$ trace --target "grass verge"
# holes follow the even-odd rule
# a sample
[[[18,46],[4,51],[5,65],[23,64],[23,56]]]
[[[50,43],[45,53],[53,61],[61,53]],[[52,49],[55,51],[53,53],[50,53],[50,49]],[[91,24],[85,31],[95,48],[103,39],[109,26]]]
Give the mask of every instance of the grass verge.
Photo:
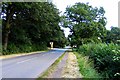
[[[54,73],[54,71],[56,68],[58,64],[62,59],[64,56],[66,52],[64,52],[52,65],[44,72],[42,74],[38,79],[37,77],[37,80],[41,80],[43,78],[47,78],[53,71]]]
[[[94,69],[93,65],[93,61],[88,58],[88,56],[84,56],[83,54],[80,54],[76,52],[73,53],[76,55],[76,56],[78,60],[78,64],[80,69],[80,73],[83,75],[83,79],[86,80],[88,80],[92,78],[92,79],[95,78],[93,79],[98,80],[102,78],[99,73],[96,73],[98,72]]]
[[[40,53],[50,51],[48,50],[44,50],[40,51],[36,51],[27,53],[19,53],[6,55],[2,55],[1,54],[0,59],[6,59],[15,57],[28,55]]]

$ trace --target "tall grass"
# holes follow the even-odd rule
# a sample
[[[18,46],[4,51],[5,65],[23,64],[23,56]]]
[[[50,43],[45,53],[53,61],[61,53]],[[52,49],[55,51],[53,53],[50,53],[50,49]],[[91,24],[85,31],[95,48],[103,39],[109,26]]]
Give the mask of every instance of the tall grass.
[[[83,54],[80,54],[76,52],[73,53],[75,53],[77,57],[80,70],[80,73],[84,76],[82,77],[86,80],[91,78],[92,79],[96,79],[97,80],[101,78],[102,78],[99,73],[95,70],[93,65],[93,61],[88,58],[88,56],[84,56]]]

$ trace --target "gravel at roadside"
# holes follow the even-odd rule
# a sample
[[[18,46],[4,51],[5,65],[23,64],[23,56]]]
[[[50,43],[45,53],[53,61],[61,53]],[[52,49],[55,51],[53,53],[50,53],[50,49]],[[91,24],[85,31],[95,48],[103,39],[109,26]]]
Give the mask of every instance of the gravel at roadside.
[[[72,53],[74,52],[69,52],[68,55],[68,57],[66,65],[63,70],[62,74],[62,78],[82,78],[82,76],[79,71],[79,68],[76,56],[74,56],[76,55]]]
[[[47,76],[43,78],[82,78],[82,76],[79,71],[79,68],[76,56],[76,55],[72,53],[74,52],[68,52],[70,51],[66,52],[64,56],[56,66],[53,70],[52,68],[52,72],[51,70],[47,70],[49,71],[49,75],[48,73]]]

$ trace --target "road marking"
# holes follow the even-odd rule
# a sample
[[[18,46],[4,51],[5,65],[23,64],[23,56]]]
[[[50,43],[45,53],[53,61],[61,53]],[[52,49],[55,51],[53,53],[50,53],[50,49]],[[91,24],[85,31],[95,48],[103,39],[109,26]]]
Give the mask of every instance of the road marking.
[[[42,56],[46,56],[44,55],[46,54],[42,55]]]
[[[43,54],[42,56],[49,55],[47,54]]]
[[[49,52],[51,53],[43,54],[42,56],[48,55],[53,52]]]
[[[16,63],[19,64],[25,62],[26,62],[35,58],[37,57],[35,57],[33,58],[22,61]]]
[[[33,58],[22,61],[15,63],[18,64],[23,63],[31,60],[35,58],[37,57],[35,57]],[[51,52],[47,54],[46,54],[41,55],[43,56],[47,55],[51,53],[55,53],[56,52]]]
[[[50,53],[54,53],[56,52],[52,52]]]
[[[30,60],[32,59],[29,59],[22,61],[16,63],[19,64]]]

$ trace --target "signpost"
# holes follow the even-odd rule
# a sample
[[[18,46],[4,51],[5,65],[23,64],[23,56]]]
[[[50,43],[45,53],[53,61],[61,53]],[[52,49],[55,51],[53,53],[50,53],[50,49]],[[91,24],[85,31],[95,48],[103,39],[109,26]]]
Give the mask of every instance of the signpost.
[[[51,48],[52,50],[53,48],[53,42],[50,42]]]

